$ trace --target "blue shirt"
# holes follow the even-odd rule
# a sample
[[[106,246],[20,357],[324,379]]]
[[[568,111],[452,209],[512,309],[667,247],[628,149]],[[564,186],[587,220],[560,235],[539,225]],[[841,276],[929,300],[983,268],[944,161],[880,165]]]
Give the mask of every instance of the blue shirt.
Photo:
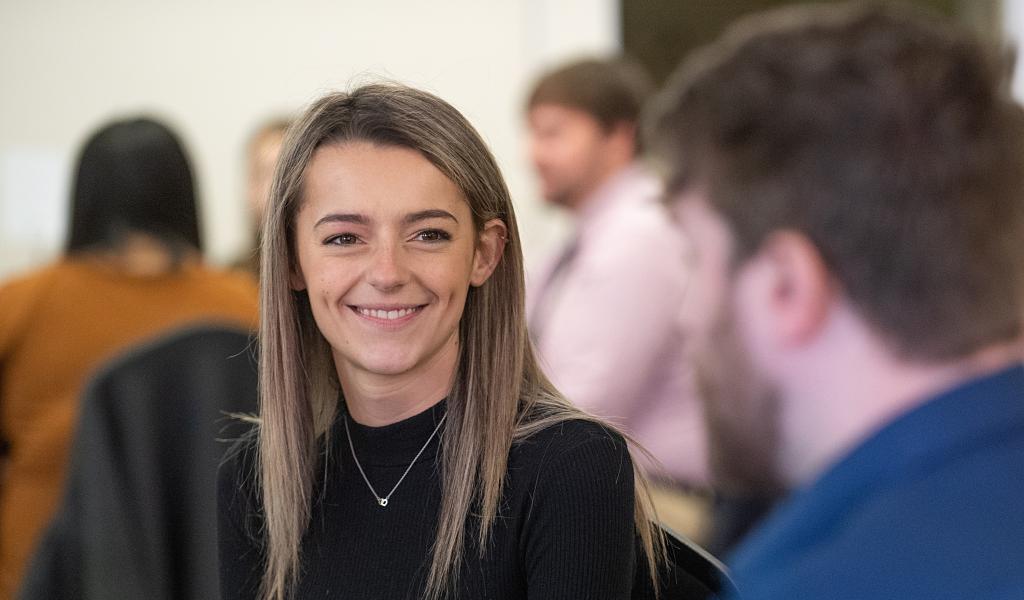
[[[730,561],[739,590],[745,600],[866,599],[1024,599],[1024,367],[1018,366],[972,381],[938,396],[888,424],[806,488],[795,493],[748,538]]]

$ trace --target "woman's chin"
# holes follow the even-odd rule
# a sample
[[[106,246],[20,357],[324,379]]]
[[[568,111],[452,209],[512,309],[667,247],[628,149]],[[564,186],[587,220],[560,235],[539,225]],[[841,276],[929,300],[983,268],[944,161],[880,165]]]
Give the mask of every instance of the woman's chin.
[[[397,377],[408,373],[414,369],[416,362],[409,357],[405,356],[387,356],[383,357],[371,357],[361,363],[361,370],[370,375],[385,377]]]

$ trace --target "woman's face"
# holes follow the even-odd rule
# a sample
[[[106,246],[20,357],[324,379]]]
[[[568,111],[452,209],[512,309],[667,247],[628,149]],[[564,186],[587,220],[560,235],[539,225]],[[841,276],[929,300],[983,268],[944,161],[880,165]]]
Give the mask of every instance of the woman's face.
[[[342,383],[364,375],[402,376],[428,370],[438,362],[457,356],[459,323],[470,285],[482,285],[493,271],[504,245],[505,225],[499,220],[489,221],[479,233],[474,226],[471,211],[460,189],[417,151],[399,147],[352,142],[322,147],[316,151],[305,173],[302,205],[295,219],[295,245],[298,267],[292,278],[292,288],[307,290],[316,325],[330,344]]]

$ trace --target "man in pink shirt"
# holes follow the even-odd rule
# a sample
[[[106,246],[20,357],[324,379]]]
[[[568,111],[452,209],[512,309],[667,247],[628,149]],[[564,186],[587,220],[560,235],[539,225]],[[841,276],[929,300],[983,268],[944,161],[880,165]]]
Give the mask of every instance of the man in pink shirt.
[[[637,118],[652,87],[644,71],[625,61],[584,60],[548,72],[536,83],[527,104],[531,156],[546,200],[571,211],[577,225],[567,244],[528,278],[528,315],[531,332],[548,374],[563,393],[581,407],[615,422],[649,451],[662,466],[649,465],[655,478],[667,484],[703,488],[708,480],[704,427],[690,372],[684,366],[683,341],[675,315],[686,291],[686,242],[659,203],[661,188],[657,179],[638,162]]]

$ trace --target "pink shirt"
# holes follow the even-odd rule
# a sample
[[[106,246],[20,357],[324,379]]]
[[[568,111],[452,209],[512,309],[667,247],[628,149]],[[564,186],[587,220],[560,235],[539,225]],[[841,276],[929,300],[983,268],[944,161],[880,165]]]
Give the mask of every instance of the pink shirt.
[[[543,367],[558,388],[582,408],[616,423],[654,455],[664,469],[648,464],[654,475],[697,486],[706,486],[708,476],[705,431],[690,367],[685,362],[682,336],[677,319],[688,278],[684,257],[686,242],[659,202],[661,187],[657,180],[639,166],[632,166],[611,179],[588,200],[579,214],[577,230],[567,246],[527,279],[528,318]]]

